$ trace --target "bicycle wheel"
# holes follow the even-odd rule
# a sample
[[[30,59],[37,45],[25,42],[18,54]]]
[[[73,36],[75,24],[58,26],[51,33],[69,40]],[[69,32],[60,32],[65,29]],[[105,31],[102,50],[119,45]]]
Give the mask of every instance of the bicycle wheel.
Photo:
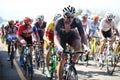
[[[83,66],[84,64],[87,68],[89,59],[89,54],[85,53],[83,53],[82,55],[81,53],[80,59],[83,63]]]
[[[11,68],[13,68],[13,54],[15,54],[11,52],[10,58],[11,62]]]
[[[114,71],[116,64],[115,60],[116,62],[116,58],[114,54],[115,53],[113,53],[109,55],[108,54],[106,59],[107,63],[107,73],[110,75],[112,75]]]
[[[76,69],[73,67],[71,67],[68,71],[67,76],[67,80],[78,80],[78,77]]]
[[[40,63],[39,65],[40,60],[39,57],[39,53],[37,52],[35,52],[35,66],[38,71],[39,68]]]
[[[10,57],[11,63],[11,68],[13,68],[13,64],[14,54],[14,48],[15,47],[11,46],[11,50],[12,48]]]

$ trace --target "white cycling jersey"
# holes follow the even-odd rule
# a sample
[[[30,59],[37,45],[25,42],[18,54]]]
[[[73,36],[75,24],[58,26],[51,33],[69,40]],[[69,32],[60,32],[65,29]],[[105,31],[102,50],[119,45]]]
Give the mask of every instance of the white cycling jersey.
[[[116,24],[115,20],[112,20],[111,23],[107,23],[106,20],[107,19],[102,19],[99,26],[99,29],[106,32],[107,31],[111,29],[109,28],[114,28],[112,27],[116,28]]]
[[[86,22],[83,22],[81,18],[81,20],[84,32],[86,33],[84,34],[89,34],[89,30],[91,25],[91,20],[88,19]]]

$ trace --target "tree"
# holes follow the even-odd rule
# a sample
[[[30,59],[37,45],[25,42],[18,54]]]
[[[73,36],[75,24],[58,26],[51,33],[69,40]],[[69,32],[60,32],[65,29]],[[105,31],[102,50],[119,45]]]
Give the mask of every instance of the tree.
[[[82,15],[80,14],[84,11],[82,9],[78,9],[78,10],[75,15],[77,16]]]

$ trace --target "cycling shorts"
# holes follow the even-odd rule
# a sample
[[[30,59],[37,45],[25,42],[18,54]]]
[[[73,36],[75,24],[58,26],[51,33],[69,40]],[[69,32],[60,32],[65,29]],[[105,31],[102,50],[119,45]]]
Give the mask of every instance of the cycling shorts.
[[[32,44],[32,36],[28,37],[21,36],[23,37],[23,38],[27,43],[28,44]]]
[[[66,47],[66,43],[69,43],[67,44],[72,45],[73,44],[75,40],[80,39],[79,35],[80,34],[74,31],[71,31],[67,33],[65,32],[64,31],[60,37],[60,43],[64,49],[65,51]]]
[[[107,37],[111,38],[112,36],[112,34],[111,29],[107,31],[102,31],[104,37],[107,38]]]

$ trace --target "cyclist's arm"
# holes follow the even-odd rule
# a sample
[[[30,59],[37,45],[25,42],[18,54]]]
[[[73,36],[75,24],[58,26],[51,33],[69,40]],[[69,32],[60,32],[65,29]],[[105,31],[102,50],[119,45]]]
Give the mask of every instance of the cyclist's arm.
[[[21,44],[22,43],[26,43],[26,42],[22,36],[23,26],[20,26],[18,29],[17,37]]]
[[[113,21],[113,26],[114,24],[113,29],[116,33],[116,34],[119,38],[119,35],[120,37],[119,32],[115,21]]]
[[[59,37],[60,33],[60,28],[61,24],[60,23],[59,24],[57,20],[54,27],[54,43],[58,48],[62,48],[62,47],[60,43],[60,35]]]
[[[37,28],[34,26],[33,25],[33,30],[37,40],[37,42],[40,42],[40,39]]]
[[[81,42],[85,44],[86,46],[87,44],[87,39],[84,33],[84,32],[81,21],[79,19],[75,19],[78,21],[76,21],[78,30],[81,38]]]
[[[104,20],[105,19],[101,20],[99,27],[99,33],[101,38],[104,38],[102,31],[104,24]]]

